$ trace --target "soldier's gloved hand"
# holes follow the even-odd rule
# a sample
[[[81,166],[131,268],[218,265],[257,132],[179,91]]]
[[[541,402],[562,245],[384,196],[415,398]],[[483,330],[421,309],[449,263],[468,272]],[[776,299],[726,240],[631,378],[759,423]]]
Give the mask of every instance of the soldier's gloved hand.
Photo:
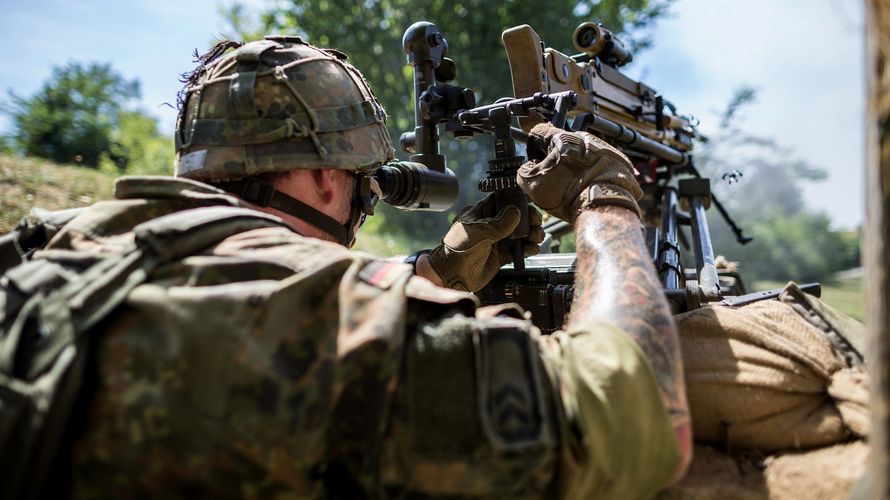
[[[558,128],[549,123],[537,124],[531,131],[528,146],[529,161],[521,166],[517,174],[517,182],[538,207],[565,221],[574,222],[581,209],[594,206],[609,205],[625,207],[640,215],[640,208],[636,201],[642,197],[642,191],[635,178],[635,170],[626,156],[610,145],[586,132],[570,132]]]
[[[429,263],[446,287],[474,292],[487,285],[501,267],[512,259],[506,238],[520,222],[520,210],[515,207],[507,207],[496,213],[494,197],[490,195],[460,213],[440,245],[429,253]],[[544,232],[541,227],[542,217],[539,211],[530,206],[529,211],[530,230],[528,237],[522,239],[524,256],[535,255],[539,252],[539,244],[544,240]]]

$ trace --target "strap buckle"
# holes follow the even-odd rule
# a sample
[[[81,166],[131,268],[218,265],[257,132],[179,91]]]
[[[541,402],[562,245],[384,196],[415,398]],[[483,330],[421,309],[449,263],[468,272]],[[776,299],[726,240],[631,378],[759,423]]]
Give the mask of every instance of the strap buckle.
[[[271,184],[251,178],[246,180],[240,195],[241,199],[262,207],[268,207],[271,203],[273,197],[276,191]]]

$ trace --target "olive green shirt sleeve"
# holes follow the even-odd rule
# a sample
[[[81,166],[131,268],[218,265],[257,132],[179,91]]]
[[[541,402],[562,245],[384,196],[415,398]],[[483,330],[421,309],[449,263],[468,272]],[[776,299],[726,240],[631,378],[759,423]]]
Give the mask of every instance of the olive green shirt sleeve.
[[[560,498],[634,499],[651,497],[670,480],[680,458],[678,446],[652,370],[643,353],[632,339],[613,326],[605,323],[596,323],[541,338],[541,352],[547,371],[559,394],[563,413],[560,424],[562,440],[560,463],[557,484]]]

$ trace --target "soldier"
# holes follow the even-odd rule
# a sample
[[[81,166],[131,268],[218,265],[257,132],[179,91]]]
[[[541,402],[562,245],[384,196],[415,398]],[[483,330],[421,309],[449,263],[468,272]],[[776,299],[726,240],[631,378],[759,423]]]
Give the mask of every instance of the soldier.
[[[183,95],[177,129],[176,178],[124,178],[118,181],[115,200],[97,204],[54,226],[51,241],[30,258],[34,260],[91,255],[113,260],[136,242],[140,258],[93,274],[106,285],[72,303],[109,302],[119,295],[119,303],[89,330],[89,358],[70,431],[71,490],[75,496],[339,497],[354,498],[409,495],[495,497],[646,498],[682,475],[691,457],[691,436],[676,331],[639,231],[638,186],[627,158],[587,133],[570,133],[541,124],[532,131],[527,162],[517,179],[538,207],[576,224],[578,263],[575,303],[566,331],[542,337],[516,307],[479,308],[474,295],[509,258],[499,243],[520,220],[515,207],[493,214],[486,199],[462,214],[437,248],[408,265],[349,251],[356,231],[374,206],[372,172],[393,157],[382,108],[359,72],[337,51],[316,48],[295,37],[269,37],[262,41],[215,50],[191,76]],[[531,254],[542,236],[538,226],[524,246]]]

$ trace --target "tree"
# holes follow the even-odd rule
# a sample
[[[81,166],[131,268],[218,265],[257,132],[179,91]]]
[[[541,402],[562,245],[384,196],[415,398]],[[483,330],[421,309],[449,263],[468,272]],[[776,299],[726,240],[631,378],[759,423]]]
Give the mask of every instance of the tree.
[[[148,151],[158,157],[157,141],[163,141],[157,130],[156,120],[131,108],[140,95],[138,80],[128,81],[106,64],[70,62],[66,66],[54,68],[51,78],[31,98],[22,98],[10,92],[12,106],[8,112],[13,119],[15,147],[24,154],[45,158],[61,163],[76,163],[95,168],[104,160],[122,171],[132,164],[146,161],[144,154]],[[165,161],[165,171],[169,171],[173,148],[167,142],[171,153],[159,161]]]
[[[890,500],[890,481],[886,473],[890,466],[890,309],[887,304],[890,299],[890,252],[887,247],[890,242],[890,154],[890,76],[890,0],[870,0],[866,2],[867,38],[867,61],[868,107],[866,135],[867,166],[866,171],[867,213],[865,256],[866,278],[866,321],[868,337],[869,371],[871,378],[870,416],[872,429],[869,441],[872,446],[867,474],[867,497],[876,499]]]
[[[798,158],[792,150],[782,146],[773,139],[750,134],[745,130],[742,112],[746,106],[756,102],[757,92],[753,87],[741,86],[734,93],[720,117],[718,134],[696,151],[696,157],[702,170],[712,176],[712,189],[729,208],[744,214],[747,219],[760,219],[777,212],[792,215],[805,210],[802,187],[804,183],[820,181],[826,178],[825,170]],[[723,173],[742,172],[738,183],[722,182]],[[739,196],[739,191],[744,191],[744,196]]]
[[[649,43],[649,30],[654,21],[666,12],[671,0],[555,0],[544,4],[528,1],[487,2],[480,0],[466,0],[421,2],[416,0],[369,0],[362,2],[339,0],[290,0],[266,9],[257,20],[252,21],[245,8],[237,4],[229,10],[228,18],[234,32],[239,37],[250,39],[274,32],[300,35],[316,45],[336,48],[348,54],[352,63],[362,71],[386,108],[389,115],[388,126],[395,145],[402,132],[413,129],[412,77],[401,43],[403,31],[415,21],[428,20],[438,25],[449,42],[448,56],[457,64],[457,83],[474,89],[480,104],[489,103],[500,97],[512,95],[511,77],[501,40],[502,30],[530,22],[546,43],[568,53],[576,52],[571,46],[571,36],[575,27],[583,21],[598,20],[613,30],[624,34],[633,48],[642,49]],[[451,217],[463,206],[480,197],[475,185],[484,174],[486,161],[491,154],[485,141],[450,141],[443,133],[442,150],[448,157],[448,166],[458,174],[461,184],[461,195],[450,214],[407,214],[385,206],[382,211],[389,226],[406,235],[413,234],[420,244],[434,244],[449,227]]]
[[[102,154],[100,165],[102,169],[117,173],[134,174],[168,175],[172,172],[175,146],[172,136],[162,135],[159,131],[156,119],[141,112],[132,110],[119,112],[118,127],[112,130],[110,135],[111,143],[110,151]],[[125,166],[122,170],[119,165],[112,158],[127,158]]]
[[[736,220],[754,240],[742,247],[735,240],[735,236],[713,210],[709,211],[709,223],[715,249],[730,259],[741,262],[740,270],[749,283],[760,280],[787,281],[831,281],[835,272],[859,265],[858,234],[832,230],[829,218],[824,214],[807,211],[801,187],[808,182],[817,182],[826,178],[825,171],[795,156],[794,152],[771,139],[752,135],[744,130],[741,109],[756,100],[756,91],[749,87],[740,87],[733,96],[722,115],[718,134],[702,147],[697,157],[703,175],[710,177],[713,191],[730,211]],[[721,181],[724,173],[743,172],[738,181],[731,184]]]

